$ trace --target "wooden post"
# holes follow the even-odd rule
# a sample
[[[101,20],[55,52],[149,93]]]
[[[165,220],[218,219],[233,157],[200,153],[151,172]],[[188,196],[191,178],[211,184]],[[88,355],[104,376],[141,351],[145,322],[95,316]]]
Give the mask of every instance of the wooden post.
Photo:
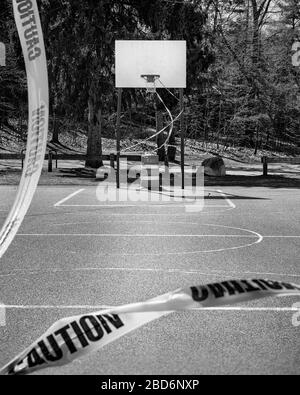
[[[185,189],[185,139],[184,120],[184,112],[183,114],[184,106],[184,100],[183,102],[184,96],[184,90],[182,89],[180,89],[180,110],[182,113],[181,117],[180,118],[181,138],[181,164],[182,184],[182,189]]]
[[[263,176],[266,177],[268,176],[268,159],[267,157],[263,157]]]
[[[193,189],[195,187],[197,187],[197,167],[195,166],[193,166],[192,171],[193,169],[192,174],[192,185]]]
[[[51,151],[50,151],[48,155],[48,171],[50,174],[53,170],[52,162],[53,158],[53,155]]]
[[[163,190],[163,174],[159,172],[159,192],[162,192]]]
[[[110,155],[110,167],[113,169],[115,169],[115,154],[113,153],[111,154]]]
[[[117,172],[116,177],[117,185],[117,189],[120,189],[120,157],[121,143],[120,145],[121,137],[121,133],[120,129],[121,119],[122,99],[122,88],[118,88],[118,99],[117,118],[116,138],[117,140],[116,144],[117,154]]]
[[[24,166],[25,152],[27,150],[22,150],[21,152],[21,156],[22,168],[22,170]]]

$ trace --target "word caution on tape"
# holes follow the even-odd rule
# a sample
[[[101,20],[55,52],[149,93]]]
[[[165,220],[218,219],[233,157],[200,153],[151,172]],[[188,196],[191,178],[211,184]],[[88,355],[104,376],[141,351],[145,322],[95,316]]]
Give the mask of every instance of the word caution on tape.
[[[293,284],[260,279],[251,280],[235,280],[181,289],[158,297],[145,302],[126,305],[95,313],[63,319],[54,324],[48,331],[17,357],[0,371],[0,375],[7,375],[28,374],[41,369],[65,365],[82,356],[95,351],[136,329],[152,321],[177,311],[195,310],[202,308],[221,307],[273,296],[287,296],[300,295],[300,286]]]
[[[27,144],[25,161],[22,176],[14,204],[0,232],[0,258],[2,257],[13,240],[28,210],[36,190],[42,169],[47,145],[49,104],[48,89],[48,78],[44,42],[36,0],[13,0],[14,16],[23,51],[27,75],[29,111]]]

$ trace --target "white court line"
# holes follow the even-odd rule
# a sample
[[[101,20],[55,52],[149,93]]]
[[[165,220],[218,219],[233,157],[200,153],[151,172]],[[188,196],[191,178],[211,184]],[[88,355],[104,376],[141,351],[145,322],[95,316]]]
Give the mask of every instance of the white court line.
[[[101,219],[101,222],[80,222],[52,223],[48,223],[49,226],[60,226],[79,225],[88,225],[86,224],[93,225],[112,224],[112,221],[102,221]],[[127,223],[139,225],[140,224],[152,224],[159,225],[156,220],[141,221],[125,220],[120,220],[122,221],[118,221],[118,224],[122,223],[127,224]],[[201,225],[199,226],[203,225],[200,223],[186,222],[188,221],[182,222],[184,221],[166,221],[160,226],[164,226],[166,224],[175,224],[173,225],[181,224],[190,226]]]
[[[111,237],[137,237],[141,238],[145,237],[154,238],[172,238],[176,237],[185,238],[204,238],[208,237],[223,238],[259,238],[255,235],[220,235],[216,234],[212,235],[212,234],[203,235],[195,234],[197,235],[189,234],[77,234],[72,234],[18,234],[17,237],[102,237],[106,238]]]
[[[182,217],[187,218],[191,217],[191,218],[195,219],[195,213],[184,212],[180,213],[169,213],[167,214],[162,212],[158,213],[155,212],[151,213],[136,213],[132,211],[133,212],[123,213],[117,213],[111,212],[107,214],[105,214],[101,213],[101,217],[110,217],[108,218],[115,217],[155,217],[159,216],[160,217]],[[212,210],[208,211],[202,211],[197,214],[209,215],[217,214],[224,213],[222,212],[233,210],[230,208],[227,207],[229,206],[223,206],[224,210],[220,210],[213,212]],[[85,213],[91,213],[90,209],[89,211],[87,211],[75,212],[78,216],[78,214],[83,215],[85,215]],[[60,215],[73,215],[74,217],[74,212],[69,213],[63,213],[63,212],[59,214]],[[57,216],[58,214],[59,213],[53,213],[53,216]],[[205,206],[208,207],[215,208],[215,206]],[[68,206],[59,206],[62,207],[70,207]],[[110,209],[113,206],[109,206]],[[139,206],[133,206],[136,208]],[[156,220],[155,218],[154,223]]]
[[[200,222],[177,221],[165,221],[161,224],[158,224],[156,219],[151,220],[137,221],[139,222],[132,220],[125,220],[121,219],[117,224],[127,224],[127,223],[139,225],[140,224],[151,224],[164,226],[166,224],[171,224],[178,225],[180,224],[188,226],[202,226],[204,225]],[[98,222],[87,221],[87,222],[76,222],[54,223],[48,223],[49,226],[60,226],[81,225],[93,225],[112,224],[112,221],[105,220],[105,221],[102,220]],[[126,214],[127,217],[131,214]],[[109,214],[104,216],[110,216],[111,217]]]
[[[236,209],[236,206],[228,197],[222,190],[218,190],[218,191],[224,198],[229,206],[230,207],[233,209]]]
[[[109,256],[123,256],[121,257],[130,256],[144,256],[142,257],[151,256],[166,256],[193,255],[203,253],[211,253],[222,252],[232,250],[236,250],[253,246],[261,243],[264,239],[262,235],[256,232],[246,229],[232,227],[221,225],[205,224],[205,226],[212,226],[216,227],[221,228],[231,229],[249,233],[249,234],[253,235],[258,239],[251,243],[238,246],[224,248],[211,250],[202,250],[182,252],[155,253],[130,253],[114,254],[112,253],[104,255]],[[80,235],[75,235],[75,237],[87,237],[85,236],[93,237],[98,236],[93,234],[89,235],[84,234]],[[62,237],[67,235],[65,234],[52,235],[54,237]],[[47,237],[51,236],[47,234],[42,234],[41,237]],[[38,237],[40,235],[28,234],[27,236],[34,236]],[[133,240],[135,235],[129,235]],[[224,238],[231,235],[221,235]],[[174,237],[174,235],[170,235],[167,237]],[[70,237],[74,236],[74,234],[70,234]],[[186,235],[186,237],[191,237],[191,235]],[[241,238],[246,238],[244,234]],[[110,237],[113,235],[109,235],[105,237]],[[149,237],[153,237],[153,235],[149,235]],[[146,235],[141,235],[142,238]],[[215,235],[216,237],[221,236],[219,235]],[[202,237],[197,235],[196,237]],[[124,236],[123,234],[120,236]],[[119,235],[116,237],[120,237]],[[255,237],[251,237],[253,239]],[[237,236],[234,237],[238,238]]]
[[[187,218],[191,218],[195,219],[195,213],[184,212],[180,213],[165,213],[161,212],[159,213],[155,212],[151,213],[135,213],[133,210],[132,212],[122,213],[117,213],[111,212],[106,214],[102,212],[101,214],[101,218],[106,217],[110,218],[113,217],[158,217],[156,216],[163,217],[170,217],[174,218],[176,217],[183,218],[181,217]],[[51,213],[48,215],[59,216],[57,215],[63,216],[70,215],[74,216],[74,214],[84,216],[88,213],[91,213],[91,209],[87,211],[81,211],[64,213],[64,212]],[[216,210],[214,213],[212,210],[199,212],[198,214],[208,215],[218,214],[232,210],[233,209],[224,206],[224,210]],[[158,221],[155,218],[152,222]],[[210,206],[211,208],[215,208],[215,206]],[[68,206],[59,206],[62,207],[70,207]],[[112,209],[112,206],[108,207]],[[139,206],[135,206],[136,209]]]
[[[125,238],[130,237],[136,237],[140,238],[144,237],[155,238],[178,238],[176,237],[185,238],[258,238],[258,235],[255,234],[251,235],[245,235],[229,234],[225,235],[219,234],[133,234],[115,234],[79,233],[55,233],[51,234],[27,233],[20,233],[15,237],[101,237],[105,238],[114,237],[121,237]],[[268,235],[264,236],[260,236],[264,239],[269,238],[296,239],[300,238],[300,236],[296,235]],[[81,224],[79,223],[68,223],[64,224],[51,224],[55,226],[74,225]],[[147,222],[145,221],[142,223],[152,223],[151,221]],[[191,225],[190,223],[184,223],[187,225]],[[128,223],[134,223],[129,221],[128,221]],[[90,224],[88,221],[86,224]]]
[[[238,271],[231,270],[223,271],[214,270],[210,269],[210,273],[206,273],[196,269],[190,269],[186,270],[180,269],[169,269],[153,268],[119,267],[84,267],[86,268],[55,269],[29,270],[17,269],[10,273],[6,274],[0,274],[0,278],[9,277],[19,275],[33,275],[38,274],[42,272],[42,274],[70,272],[98,272],[105,271],[142,272],[160,273],[177,274],[194,274],[210,277],[215,276],[222,276],[228,278],[232,278],[233,275],[245,275],[266,276],[289,277],[300,278],[300,274],[276,273],[272,272]]]
[[[97,222],[81,222],[59,223],[50,223],[47,225],[56,227],[76,225],[98,225],[107,224],[105,223],[111,224],[111,221],[101,221],[101,223]],[[267,236],[263,236],[263,238],[276,238],[291,239],[296,238],[294,239],[300,238],[300,236],[296,235],[265,235]],[[171,221],[167,221],[162,224],[162,225],[167,224],[180,224],[188,226],[199,226],[203,225],[201,223],[185,222]],[[156,220],[150,221],[126,221],[122,220],[121,223],[140,224],[157,224]],[[237,235],[217,235],[220,237],[239,237],[243,238],[248,237],[255,237],[257,236]],[[202,235],[202,237],[216,237],[216,235]],[[191,237],[195,237],[192,234]],[[200,238],[200,235],[196,236]]]
[[[156,207],[160,208],[167,207],[184,207],[195,204],[195,202],[192,203],[187,200],[185,203],[178,203],[174,202],[173,204],[157,203],[151,201],[146,204],[88,204],[90,205],[84,204],[64,204],[69,200],[82,192],[86,189],[82,189],[68,196],[55,204],[54,207],[71,207],[75,208],[84,207],[96,207],[109,209],[114,207],[115,208],[122,208],[126,207],[130,208],[135,207],[133,208],[140,207]],[[221,189],[213,192],[219,193],[223,196],[227,203],[227,205],[204,205],[205,208],[211,207],[209,208],[226,208],[235,209],[236,206]]]
[[[54,207],[59,207],[64,203],[77,195],[83,192],[84,190],[85,192],[85,189],[81,189],[69,195],[65,198],[61,200],[55,204],[54,203]]]
[[[145,207],[154,207],[158,208],[169,207],[167,208],[174,207],[181,207],[192,206],[196,203],[178,203],[168,204],[160,203],[162,204],[150,203],[152,202],[145,204],[111,204],[99,205],[101,204],[95,205],[85,205],[81,204],[75,205],[67,204],[69,205],[62,205],[56,206],[55,204],[55,207],[71,207],[75,208],[84,207],[95,207],[111,209],[112,208],[123,208],[130,207],[128,208]],[[228,208],[228,206],[226,205],[207,205],[203,207],[206,208]]]
[[[294,235],[296,236],[290,235],[269,235],[265,236],[262,237],[266,238],[300,238],[300,236]]]
[[[203,312],[207,311],[226,312],[290,312],[299,312],[299,308],[291,307],[237,307],[214,307],[209,308],[197,308],[189,310],[191,312]],[[49,310],[53,309],[62,310],[82,309],[95,310],[101,310],[112,309],[117,306],[113,306],[99,305],[101,306],[93,305],[74,305],[66,306],[44,305],[4,305],[6,309],[31,310]],[[177,311],[178,314],[182,311]],[[181,312],[186,312],[185,310]]]

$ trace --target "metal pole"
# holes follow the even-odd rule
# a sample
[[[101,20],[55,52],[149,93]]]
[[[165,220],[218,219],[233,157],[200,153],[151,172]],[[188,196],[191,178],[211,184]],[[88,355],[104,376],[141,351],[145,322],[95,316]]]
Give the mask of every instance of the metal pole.
[[[181,164],[182,184],[182,189],[185,189],[185,143],[184,114],[183,112],[184,108],[184,90],[182,89],[180,89],[180,110],[182,113],[180,120],[181,136]]]
[[[116,135],[117,141],[116,145],[117,151],[117,172],[116,177],[117,185],[117,189],[120,189],[120,155],[121,143],[120,145],[121,137],[120,125],[121,123],[121,118],[122,98],[122,88],[119,88],[118,91],[118,99],[117,118],[117,126]]]

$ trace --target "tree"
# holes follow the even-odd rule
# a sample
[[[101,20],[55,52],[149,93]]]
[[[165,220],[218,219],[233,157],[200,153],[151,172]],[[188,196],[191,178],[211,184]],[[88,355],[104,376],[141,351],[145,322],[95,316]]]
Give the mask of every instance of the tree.
[[[13,129],[13,125],[9,125],[9,121],[11,117],[19,118],[25,110],[27,98],[26,95],[26,83],[25,68],[17,33],[13,18],[11,2],[7,0],[3,0],[1,5],[0,24],[0,42],[4,43],[6,50],[6,67],[0,67],[0,125],[6,125]]]
[[[247,145],[254,148],[256,154],[259,146],[263,145],[268,146],[274,141],[282,144],[285,135],[292,135],[286,129],[287,124],[295,126],[295,111],[290,112],[295,105],[295,84],[292,77],[290,55],[291,44],[281,41],[280,25],[286,19],[280,11],[277,2],[266,0],[257,0],[225,1],[213,0],[209,5],[209,13],[216,54],[216,61],[207,74],[207,91],[203,95],[203,99],[207,113],[203,118],[210,117],[209,121],[205,123],[204,131],[207,137],[207,128],[212,129],[211,136],[219,141],[221,135],[226,133],[226,143],[230,140],[235,144]],[[296,11],[290,12],[295,3],[291,0],[285,2],[292,2],[289,14],[295,24]],[[219,122],[215,122],[219,110]],[[285,120],[287,115],[290,121]],[[292,113],[293,123],[290,118]],[[213,133],[217,129],[217,134]]]
[[[186,38],[189,46],[189,83],[191,87],[200,83],[199,73],[206,68],[210,60],[210,52],[201,28],[205,23],[205,16],[201,8],[192,4],[187,4],[183,1],[168,2],[143,0],[112,1],[102,0],[65,1],[63,8],[58,0],[50,1],[43,2],[42,16],[49,62],[49,73],[51,88],[51,97],[55,99],[52,104],[54,112],[64,115],[72,116],[76,119],[83,119],[88,109],[88,144],[87,151],[88,159],[85,165],[96,168],[102,165],[101,131],[104,123],[104,116],[116,103],[116,96],[114,86],[114,43],[116,39],[163,38],[177,39]],[[131,102],[132,92],[128,97]]]

